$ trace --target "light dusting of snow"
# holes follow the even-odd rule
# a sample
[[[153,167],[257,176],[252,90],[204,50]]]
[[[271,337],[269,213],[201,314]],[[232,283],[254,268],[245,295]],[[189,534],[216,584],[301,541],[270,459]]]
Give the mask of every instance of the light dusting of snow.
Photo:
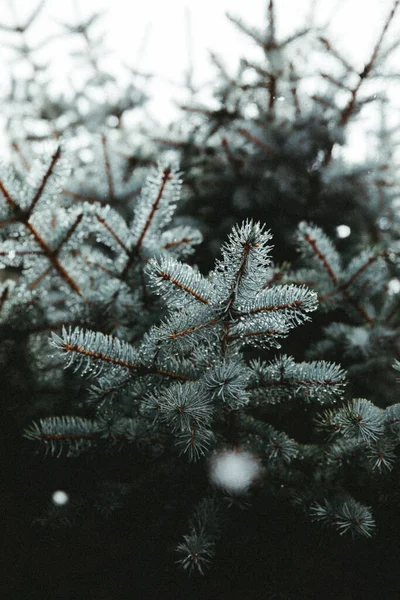
[[[396,278],[394,278],[390,280],[388,286],[388,290],[390,294],[396,294],[400,292],[400,280]]]
[[[336,231],[337,237],[340,238],[347,238],[351,233],[351,228],[347,225],[342,224],[342,225],[337,226]]]
[[[362,347],[366,346],[369,340],[369,334],[364,327],[356,327],[352,330],[352,334],[351,343],[355,346]]]
[[[210,480],[217,486],[231,493],[242,493],[246,492],[250,485],[256,480],[260,473],[261,468],[259,462],[255,456],[247,451],[230,451],[215,453],[210,460]]]
[[[52,495],[52,499],[53,503],[59,506],[61,506],[67,504],[69,500],[69,496],[66,492],[61,490],[56,490]]]

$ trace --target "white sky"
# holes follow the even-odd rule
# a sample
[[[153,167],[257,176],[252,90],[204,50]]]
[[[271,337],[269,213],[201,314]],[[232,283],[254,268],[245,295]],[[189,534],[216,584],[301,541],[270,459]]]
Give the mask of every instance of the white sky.
[[[225,17],[225,11],[242,17],[247,24],[263,27],[267,0],[122,0],[48,0],[32,29],[32,41],[41,39],[60,30],[56,21],[75,22],[77,9],[84,18],[94,11],[106,10],[107,14],[99,21],[98,30],[104,32],[105,44],[113,53],[110,59],[128,64],[160,76],[160,80],[152,84],[151,94],[154,99],[151,106],[159,121],[167,123],[173,119],[176,110],[168,102],[171,98],[186,99],[181,88],[165,84],[167,80],[182,84],[184,78],[183,74],[188,67],[188,48],[193,58],[195,84],[212,80],[215,72],[210,63],[208,51],[211,49],[224,59],[226,65],[233,70],[240,57],[254,55],[254,44],[239,32]],[[330,38],[360,70],[368,59],[382,27],[383,22],[393,4],[393,0],[296,0],[275,0],[278,14],[277,23],[278,36],[285,34],[304,24],[304,17],[310,13],[311,4],[315,4],[316,23],[323,24],[329,23]],[[37,4],[38,0],[0,0],[0,22],[13,24],[15,13],[22,22]],[[55,64],[55,72],[62,86],[67,84],[66,76],[71,67],[66,58],[66,47],[60,42],[48,46],[42,53]],[[0,42],[13,42],[17,38],[13,34],[0,31]],[[400,14],[391,25],[391,35],[400,34]],[[11,68],[4,64],[9,56],[7,51],[0,54],[0,68]],[[190,26],[188,30],[188,11]]]

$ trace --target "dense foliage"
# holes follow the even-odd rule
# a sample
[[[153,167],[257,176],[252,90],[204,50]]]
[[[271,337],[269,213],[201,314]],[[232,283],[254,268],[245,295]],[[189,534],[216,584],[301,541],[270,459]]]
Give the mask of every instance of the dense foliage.
[[[4,101],[11,157],[0,173],[0,259],[3,268],[0,286],[0,356],[4,395],[3,413],[17,426],[17,440],[30,439],[29,453],[44,450],[46,461],[67,460],[69,468],[97,460],[95,491],[81,488],[68,504],[41,509],[33,520],[36,526],[83,526],[94,508],[98,519],[112,519],[131,504],[140,508],[137,528],[162,539],[163,552],[187,571],[205,573],[225,536],[231,536],[245,509],[259,524],[260,506],[284,503],[303,522],[317,521],[353,538],[372,538],[382,525],[374,515],[394,514],[400,497],[399,478],[400,407],[396,386],[400,334],[399,213],[393,140],[383,121],[377,135],[386,148],[381,157],[356,165],[344,160],[337,148],[345,145],[349,129],[367,103],[376,102],[385,116],[386,100],[365,84],[382,76],[387,58],[398,46],[385,40],[399,2],[395,2],[362,73],[357,72],[320,31],[310,26],[281,41],[276,36],[274,3],[269,0],[267,32],[252,29],[235,17],[229,18],[260,47],[263,58],[259,63],[242,59],[237,76],[230,76],[218,59],[217,111],[196,105],[182,107],[184,116],[167,133],[149,132],[145,140],[124,122],[126,113],[141,110],[147,96],[131,82],[112,103],[104,101],[113,75],[101,70],[101,43],[90,34],[98,15],[81,24],[64,26],[68,34],[84,36],[89,77],[69,98],[54,97],[33,49],[23,44],[24,31],[40,14],[42,2],[25,26],[10,28],[22,38],[16,52],[32,65],[32,76],[22,83],[12,80]],[[299,47],[313,48],[316,42],[341,68],[319,73],[322,91],[303,94],[301,83],[306,74],[292,59]],[[158,509],[143,500],[156,490]]]

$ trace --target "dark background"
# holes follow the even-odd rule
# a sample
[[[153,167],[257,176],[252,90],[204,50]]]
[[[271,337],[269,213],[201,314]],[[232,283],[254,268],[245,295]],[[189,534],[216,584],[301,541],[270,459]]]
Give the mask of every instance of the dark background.
[[[184,467],[175,478],[157,472],[156,464],[147,475],[145,486],[138,469],[138,456],[126,451],[99,457],[87,453],[75,459],[44,457],[34,444],[21,439],[18,429],[9,416],[3,415],[2,421],[4,446],[1,453],[1,468],[3,484],[0,501],[1,507],[3,566],[0,597],[5,599],[80,600],[96,600],[169,598],[198,600],[235,599],[376,599],[395,600],[400,598],[399,541],[399,522],[387,513],[375,514],[378,523],[377,534],[371,539],[353,541],[309,523],[290,506],[275,500],[255,499],[249,510],[229,509],[230,520],[217,546],[216,557],[203,577],[196,573],[189,576],[173,563],[177,558],[174,548],[187,530],[187,501],[181,493],[187,483],[184,478],[202,478],[201,467]],[[134,485],[124,505],[107,518],[92,509],[89,500],[99,478],[121,480]],[[81,497],[82,503],[68,525],[55,521],[37,522],[51,504],[51,495],[57,488],[67,491],[73,505]]]

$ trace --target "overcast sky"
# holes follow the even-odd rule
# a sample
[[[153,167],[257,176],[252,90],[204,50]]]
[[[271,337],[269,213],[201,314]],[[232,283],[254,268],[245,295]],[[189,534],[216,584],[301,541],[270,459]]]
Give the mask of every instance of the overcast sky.
[[[199,84],[212,79],[215,72],[209,62],[209,49],[213,50],[223,57],[227,66],[233,69],[241,56],[254,53],[254,46],[250,40],[237,32],[236,28],[225,17],[226,11],[242,17],[247,23],[261,27],[265,22],[266,0],[130,0],[48,0],[31,31],[31,40],[38,40],[60,30],[57,21],[75,23],[79,12],[84,19],[94,11],[106,10],[105,15],[99,23],[99,30],[103,31],[106,44],[116,61],[127,63],[160,76],[152,88],[153,108],[162,122],[166,123],[174,117],[174,108],[165,101],[172,97],[183,98],[180,88],[165,84],[166,79],[181,84],[189,64],[188,54],[192,56],[195,83]],[[276,0],[278,37],[304,24],[304,18],[310,19],[311,7],[315,4],[314,17],[318,24],[329,24],[330,38],[342,49],[357,68],[361,69],[368,59],[382,27],[383,23],[393,4],[392,0],[285,0]],[[23,22],[37,4],[38,0],[0,0],[1,10],[1,23],[15,24],[15,18]],[[48,46],[49,57],[57,66],[57,72],[61,86],[69,67],[65,57],[65,49],[62,44],[58,47]],[[0,31],[0,42],[11,42],[15,40],[13,34]],[[391,34],[400,34],[400,16],[391,25]],[[9,58],[8,52],[2,52],[0,59],[0,69]]]

